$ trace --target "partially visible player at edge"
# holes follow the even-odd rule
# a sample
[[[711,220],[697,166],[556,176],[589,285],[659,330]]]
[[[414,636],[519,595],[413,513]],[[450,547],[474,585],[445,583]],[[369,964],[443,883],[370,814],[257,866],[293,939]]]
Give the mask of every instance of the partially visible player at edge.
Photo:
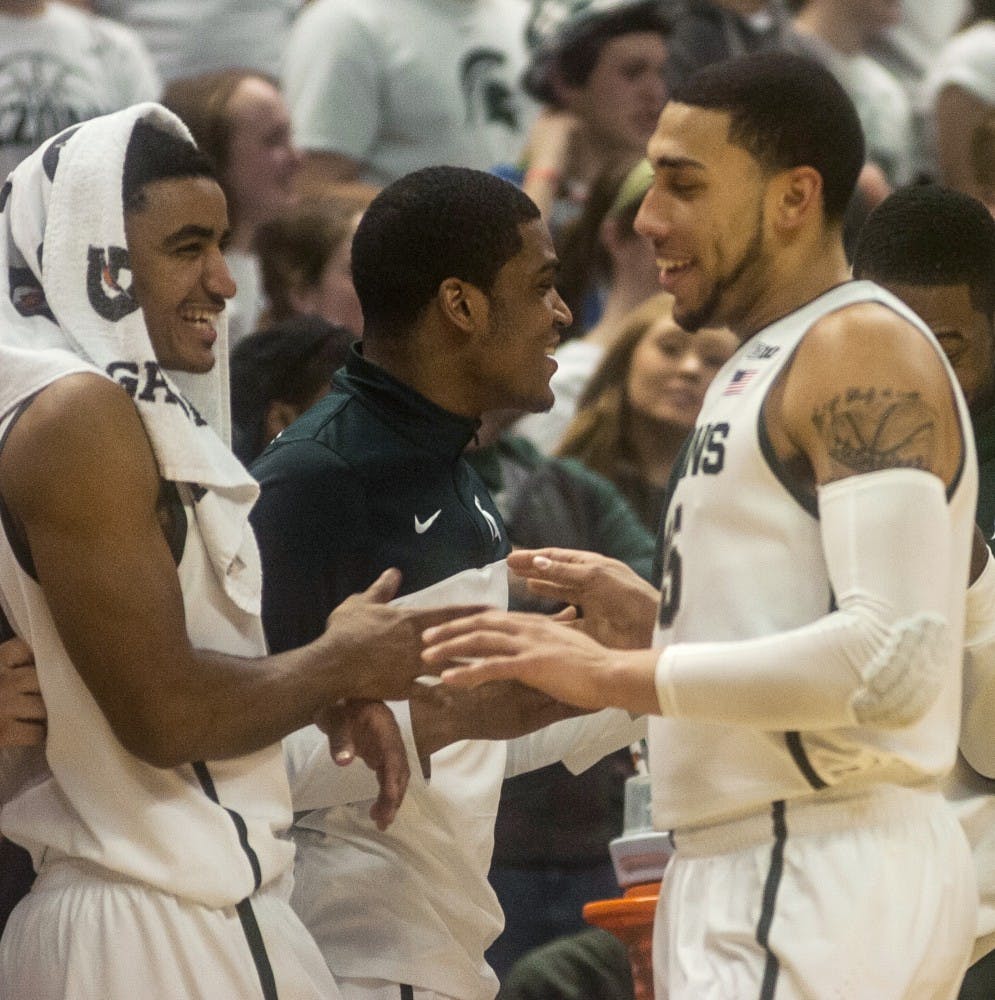
[[[30,850],[39,877],[14,910],[0,942],[0,995],[55,1000],[71,995],[103,998],[209,996],[218,1000],[333,998],[340,995],[317,947],[289,906],[294,848],[281,835],[293,817],[280,740],[311,721],[327,727],[342,698],[405,697],[421,669],[419,638],[428,614],[389,606],[401,579],[395,570],[336,608],[319,638],[302,648],[267,657],[261,621],[259,555],[247,518],[259,488],[224,443],[227,403],[225,304],[235,289],[223,258],[229,227],[225,199],[211,165],[193,145],[181,121],[158,105],[144,104],[67,129],[23,161],[0,191],[0,272],[10,276],[10,292],[0,300],[0,602],[14,630],[34,651],[47,717],[44,769],[16,786],[0,817],[2,835]],[[400,787],[374,805],[381,823],[392,818]],[[384,764],[405,748],[386,741]]]

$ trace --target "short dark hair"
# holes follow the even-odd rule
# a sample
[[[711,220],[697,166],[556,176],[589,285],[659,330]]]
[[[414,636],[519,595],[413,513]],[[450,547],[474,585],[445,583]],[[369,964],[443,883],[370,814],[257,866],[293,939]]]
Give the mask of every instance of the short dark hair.
[[[962,27],[970,27],[984,20],[995,19],[995,0],[972,0],[968,7]]]
[[[122,198],[125,212],[139,210],[145,205],[144,190],[148,184],[159,181],[203,176],[218,180],[212,163],[191,141],[157,127],[144,120],[139,120],[135,124],[127,146],[123,169]]]
[[[995,313],[995,220],[983,204],[966,194],[931,184],[910,186],[895,191],[870,213],[858,235],[853,258],[853,276],[880,282],[923,286],[968,285],[972,306],[990,317]]]
[[[729,113],[731,117],[729,140],[753,156],[765,170],[773,172],[800,166],[810,166],[822,176],[824,213],[828,221],[842,221],[865,160],[864,135],[853,103],[831,72],[816,61],[795,54],[763,52],[724,61],[704,67],[675,88],[671,99],[678,103]]]
[[[439,166],[421,169],[396,180],[373,199],[360,220],[352,244],[353,279],[364,317],[364,337],[397,335],[409,331],[447,278],[455,277],[470,283],[489,295],[498,272],[523,246],[519,225],[541,217],[533,201],[512,184],[492,174],[461,167]]]
[[[263,422],[270,402],[279,401],[301,408],[314,397],[322,386],[330,386],[332,374],[344,364],[354,336],[345,328],[332,325],[315,316],[290,318],[241,339],[232,350],[230,361],[230,387],[233,430],[233,449],[246,466],[257,457],[268,442],[263,440]]]

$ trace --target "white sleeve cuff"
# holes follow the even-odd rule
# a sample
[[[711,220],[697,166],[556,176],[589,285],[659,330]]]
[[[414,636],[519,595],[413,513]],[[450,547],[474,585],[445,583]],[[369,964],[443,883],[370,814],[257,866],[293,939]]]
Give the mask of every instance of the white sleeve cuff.
[[[375,799],[380,792],[376,773],[358,758],[347,765],[336,765],[330,753],[327,736],[316,726],[311,725],[286,736],[283,741],[284,759],[290,785],[293,810],[297,813]],[[397,719],[408,757],[412,781],[422,780],[422,772],[411,726],[409,702],[404,701],[386,703]]]
[[[663,649],[657,661],[654,678],[659,710],[662,716],[672,716],[677,714],[671,672],[672,656],[670,656],[670,646]]]

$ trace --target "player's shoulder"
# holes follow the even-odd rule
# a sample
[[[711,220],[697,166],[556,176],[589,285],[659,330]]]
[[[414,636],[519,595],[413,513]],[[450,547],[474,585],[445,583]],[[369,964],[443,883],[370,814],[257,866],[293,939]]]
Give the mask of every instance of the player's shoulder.
[[[915,365],[940,365],[939,356],[927,330],[900,306],[893,305],[886,297],[846,303],[815,320],[807,331],[798,351],[795,367],[823,369],[822,374],[840,373],[857,374],[860,366],[881,364],[886,367],[901,368],[905,362]]]
[[[353,392],[333,383],[332,391],[308,409],[278,435],[263,452],[264,456],[279,455],[282,462],[291,461],[292,454],[312,453],[318,461],[325,453],[331,462],[333,455],[342,453],[341,444],[350,438],[350,428],[358,421],[363,421],[362,407],[358,407]]]
[[[364,412],[350,394],[333,389],[332,393],[321,400],[273,439],[251,466],[251,471],[263,490],[262,504],[278,492],[305,493],[310,490],[318,490],[328,496],[355,492],[362,478],[361,469],[372,460],[370,435],[363,422]]]
[[[97,431],[101,432],[94,439],[94,444],[119,431],[123,433],[141,428],[140,421],[132,399],[121,385],[96,371],[78,371],[59,377],[35,393],[27,402],[11,434],[39,436],[48,435],[68,435],[73,438],[87,438]]]
[[[782,413],[789,422],[793,413],[802,424],[808,421],[814,408],[835,399],[864,398],[869,392],[913,396],[946,410],[952,398],[950,391],[951,377],[944,364],[941,350],[926,327],[899,302],[882,292],[844,302],[812,321],[780,380]]]
[[[5,496],[25,511],[38,504],[60,503],[63,498],[80,508],[98,508],[105,492],[126,493],[136,500],[157,495],[159,486],[158,469],[145,429],[131,398],[121,386],[98,373],[82,372],[66,375],[37,392],[10,427],[0,457]],[[87,504],[78,503],[85,496]]]
[[[887,293],[881,290],[878,296],[843,303],[815,320],[810,327],[809,338],[813,335],[829,337],[838,336],[862,336],[867,329],[888,329],[910,333],[918,329],[915,323],[892,301]]]

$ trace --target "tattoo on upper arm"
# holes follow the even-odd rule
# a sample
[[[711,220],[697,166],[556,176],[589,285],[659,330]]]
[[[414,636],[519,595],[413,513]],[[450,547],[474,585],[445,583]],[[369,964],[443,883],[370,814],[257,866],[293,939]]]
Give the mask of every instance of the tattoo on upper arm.
[[[933,470],[938,432],[936,415],[918,393],[871,387],[865,389],[851,388],[813,411],[812,420],[832,461],[848,474],[898,467],[906,467]]]

